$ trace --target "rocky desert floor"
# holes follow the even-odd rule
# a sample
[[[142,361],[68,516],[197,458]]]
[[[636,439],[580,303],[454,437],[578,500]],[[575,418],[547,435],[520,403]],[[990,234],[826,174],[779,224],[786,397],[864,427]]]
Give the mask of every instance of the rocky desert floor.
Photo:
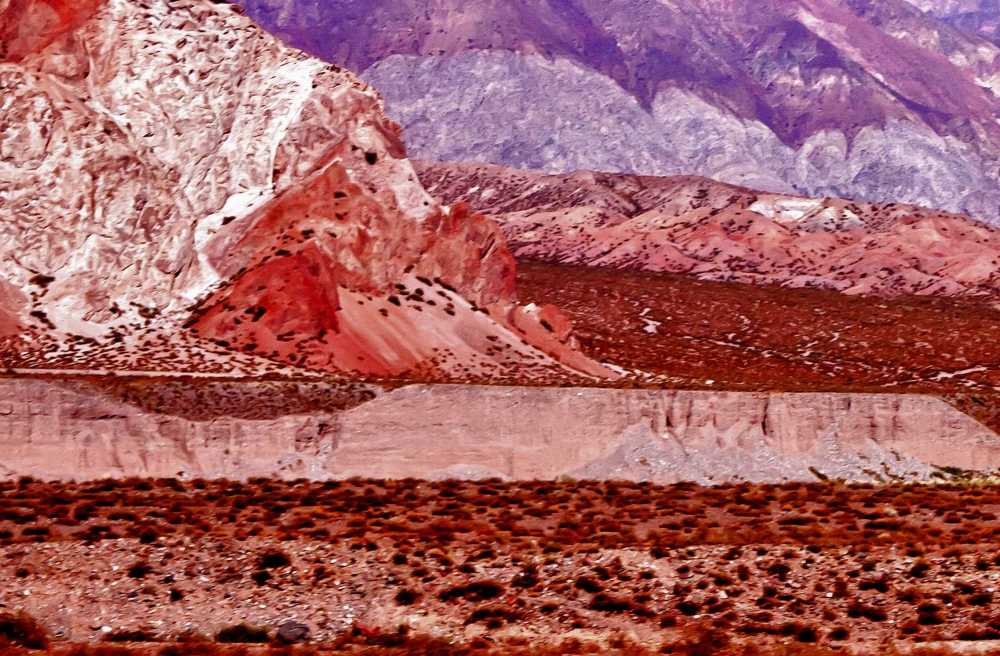
[[[0,487],[0,629],[13,644],[27,640],[11,627],[37,620],[51,651],[114,649],[145,653],[209,653],[226,640],[275,640],[281,634],[304,649],[372,653],[763,653],[897,650],[948,653],[1000,643],[1000,488],[965,483],[930,486],[814,484],[697,486],[578,482],[439,482],[356,480],[324,482],[134,480],[73,484],[23,480]]]
[[[1000,428],[1000,355],[993,346],[1000,335],[1000,304],[993,295],[957,297],[921,296],[853,296],[829,290],[699,280],[689,275],[524,262],[518,262],[517,287],[521,303],[554,304],[572,321],[572,332],[585,355],[617,367],[624,376],[617,381],[578,377],[568,380],[513,374],[475,381],[496,384],[751,390],[917,393],[939,395],[993,428]],[[90,343],[66,361],[50,346],[32,346],[12,338],[0,342],[0,366],[19,376],[88,380],[117,396],[158,411],[179,412],[191,398],[186,389],[197,389],[253,380],[281,386],[288,381],[315,382],[352,389],[365,382],[389,388],[412,383],[466,383],[470,380],[417,369],[394,377],[325,374],[232,353],[209,342],[194,342],[184,337],[148,339],[142,347],[147,360],[123,369],[121,344]],[[185,375],[182,390],[172,380]]]
[[[554,302],[570,317],[583,351],[632,373],[620,384],[695,389],[921,393],[940,396],[996,431],[1000,425],[1000,355],[995,347],[1000,331],[1000,306],[992,296],[953,298],[914,296],[890,298],[845,295],[834,291],[697,280],[687,275],[577,267],[521,262],[518,271],[518,290],[523,301]]]
[[[831,480],[777,485],[733,483],[713,487],[565,480],[543,482],[376,480],[326,481],[132,479],[53,483],[27,479],[0,484],[0,631],[6,638],[5,652],[44,646],[51,652],[103,655],[265,653],[503,654],[613,653],[618,654],[985,654],[1000,650],[1000,490],[991,479],[942,468],[934,485],[852,485]],[[571,317],[582,349],[626,373],[616,386],[739,390],[912,392],[940,396],[996,430],[1000,425],[996,343],[1000,314],[991,300],[904,297],[891,300],[826,292],[710,282],[666,274],[575,268],[521,263],[518,282],[522,302],[555,302]],[[189,408],[198,417],[232,413],[263,418],[290,406],[307,410],[349,408],[369,397],[363,383],[339,387],[271,381],[249,398],[236,383],[213,382],[212,395],[198,392],[209,383],[102,379],[93,383],[156,413]]]

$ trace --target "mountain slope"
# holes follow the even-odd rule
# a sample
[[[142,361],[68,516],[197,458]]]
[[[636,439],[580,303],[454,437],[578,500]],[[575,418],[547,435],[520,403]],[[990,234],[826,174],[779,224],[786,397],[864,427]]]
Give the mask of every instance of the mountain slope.
[[[1000,218],[1000,130],[995,122],[1000,108],[1000,49],[984,39],[935,19],[902,0],[777,0],[725,3],[692,0],[664,3],[641,0],[493,0],[469,6],[448,0],[405,3],[344,0],[247,0],[247,11],[272,31],[330,61],[356,67],[386,95],[390,114],[402,123],[413,156],[450,161],[476,160],[553,173],[584,169],[663,175],[694,174],[776,192],[919,204],[993,220]]]
[[[522,365],[569,372],[536,346],[592,372],[603,371],[541,328],[536,317],[513,304],[514,262],[497,228],[481,218],[441,208],[422,189],[378,94],[351,74],[284,46],[231,5],[195,0],[168,3],[121,0],[78,4],[51,0],[15,0],[0,7],[6,58],[0,65],[0,208],[0,274],[24,299],[1,324],[16,323],[58,343],[41,359],[52,364],[67,347],[86,363],[96,348],[130,345],[129,367],[148,367],[184,324],[218,346],[290,365],[383,376],[419,370],[446,375],[508,373]],[[409,287],[408,303],[392,296]]]
[[[876,205],[833,199],[813,199],[764,193],[690,176],[656,178],[580,171],[568,176],[549,176],[475,163],[457,164],[418,162],[420,177],[428,191],[448,203],[467,203],[497,221],[518,258],[555,263],[691,274],[703,280],[734,281],[839,290],[848,294],[963,296],[1000,294],[1000,231],[961,216],[899,204]]]
[[[1000,44],[1000,5],[993,0],[908,0],[915,6],[943,21],[951,25],[982,37],[996,44]]]

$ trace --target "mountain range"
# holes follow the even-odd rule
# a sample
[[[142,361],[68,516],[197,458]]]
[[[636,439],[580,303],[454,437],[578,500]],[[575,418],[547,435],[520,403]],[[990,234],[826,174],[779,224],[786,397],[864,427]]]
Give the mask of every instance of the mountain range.
[[[567,175],[547,175],[513,170],[488,164],[417,162],[417,170],[427,191],[444,202],[460,207],[463,202],[497,223],[518,260],[642,271],[682,273],[706,280],[834,290],[850,295],[899,296],[1000,296],[1000,230],[959,215],[900,204],[873,204],[833,199],[814,199],[759,192],[693,176],[657,177],[580,171]]]
[[[921,205],[996,222],[1000,217],[1000,49],[991,41],[990,4],[892,0],[771,0],[718,3],[705,0],[491,0],[471,5],[450,0],[415,0],[404,4],[383,0],[246,0],[246,12],[279,37],[326,60],[358,71],[385,96],[389,115],[401,123],[411,156],[438,161],[478,161],[548,173],[568,173],[578,169],[657,175],[695,174],[768,192]]]
[[[922,10],[949,24],[959,28],[979,35],[995,43],[1000,44],[1000,4],[995,0],[910,0],[910,2]]]

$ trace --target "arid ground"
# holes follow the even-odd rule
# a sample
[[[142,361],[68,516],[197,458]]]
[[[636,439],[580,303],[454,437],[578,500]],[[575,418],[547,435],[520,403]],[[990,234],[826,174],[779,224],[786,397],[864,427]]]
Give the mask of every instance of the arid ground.
[[[563,480],[548,482],[374,480],[296,481],[113,480],[56,484],[25,479],[0,486],[0,631],[11,649],[44,645],[56,653],[159,654],[268,652],[496,654],[587,653],[962,653],[1000,647],[1000,488],[966,472],[941,469],[938,485],[856,485],[827,481],[778,485],[729,484],[713,487]],[[697,281],[683,276],[521,264],[518,285],[524,303],[537,296],[556,301],[575,322],[582,350],[631,373],[619,385],[796,391],[903,391],[940,395],[995,428],[999,425],[993,348],[1000,312],[981,300],[874,299],[827,292]],[[172,388],[142,403],[177,404]],[[306,406],[331,400],[301,396]]]
[[[768,653],[795,645],[819,649],[881,645],[1000,639],[1000,519],[1000,490],[990,485],[868,486],[830,483],[704,487],[567,481],[534,483],[378,481],[319,482],[135,480],[56,484],[24,480],[2,486],[0,601],[6,614],[26,613],[40,620],[53,647],[83,642],[141,642],[144,650],[177,642],[192,648],[241,624],[275,634],[284,621],[305,623],[315,646],[334,651],[410,649],[429,654],[422,640],[438,640],[438,653],[467,653],[468,649],[601,651],[624,645],[637,652],[691,652],[703,638],[741,652],[754,646]]]
[[[558,305],[572,320],[583,351],[628,370],[641,372],[632,384],[703,389],[806,391],[861,391],[918,393],[939,395],[995,430],[1000,427],[1000,353],[995,347],[1000,334],[1000,311],[994,299],[922,297],[910,296],[893,299],[846,295],[831,291],[696,280],[686,275],[519,263],[518,291],[525,302],[543,298]]]

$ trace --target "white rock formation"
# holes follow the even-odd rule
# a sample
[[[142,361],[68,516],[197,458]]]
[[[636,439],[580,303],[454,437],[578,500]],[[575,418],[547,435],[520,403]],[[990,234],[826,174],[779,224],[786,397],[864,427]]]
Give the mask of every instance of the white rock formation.
[[[514,262],[498,229],[486,219],[443,208],[424,192],[377,92],[350,73],[291,49],[244,17],[236,5],[200,0],[92,0],[63,4],[48,0],[0,5],[0,288],[10,284],[24,302],[0,304],[0,334],[26,325],[37,342],[55,337],[61,350],[32,351],[26,364],[37,367],[66,354],[74,367],[90,368],[79,348],[103,337],[130,354],[157,351],[148,339],[175,338],[184,326],[221,346],[301,367],[394,376],[416,370],[462,377],[476,359],[491,364],[500,353],[488,341],[502,334],[526,362],[568,371],[536,346],[597,376],[610,373],[524,320],[516,330],[506,319],[518,314],[513,304]],[[388,297],[387,307],[360,317],[342,309],[396,293],[402,283],[410,284],[418,304],[433,278],[441,287],[442,317],[417,309],[391,328],[387,318],[402,302]],[[130,357],[128,366],[154,367]],[[475,313],[489,307],[490,319]],[[449,365],[432,362],[447,355]]]
[[[392,126],[385,121],[377,93],[347,73],[286,47],[225,3],[110,0],[83,27],[17,63],[0,63],[0,123],[3,127],[0,143],[0,238],[4,244],[0,262],[0,275],[23,289],[43,293],[44,287],[29,283],[36,276],[52,277],[43,304],[50,320],[63,329],[90,335],[140,308],[148,313],[181,311],[220,282],[218,274],[200,253],[217,229],[250,214],[323,163],[345,140],[383,156],[372,171],[361,170],[354,177],[360,185],[381,178],[380,194],[417,224],[437,209],[414,181],[407,160],[384,156],[389,150],[401,154]]]

